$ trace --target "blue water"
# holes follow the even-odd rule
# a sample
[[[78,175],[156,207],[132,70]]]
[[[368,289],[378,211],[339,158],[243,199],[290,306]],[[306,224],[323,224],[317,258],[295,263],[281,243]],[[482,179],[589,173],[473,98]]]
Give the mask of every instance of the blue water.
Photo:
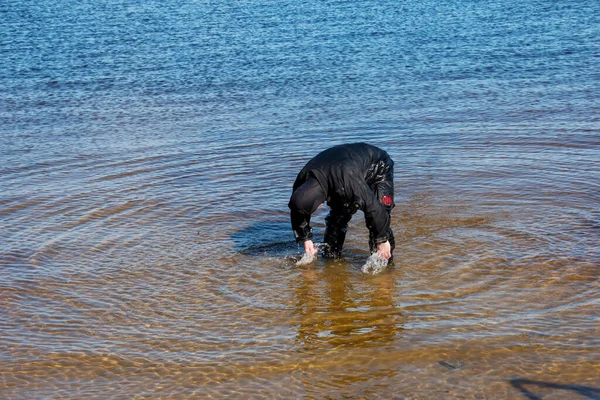
[[[600,1],[563,1],[303,1],[180,1],[2,0],[0,8],[0,320],[0,398],[179,396],[270,398],[414,397],[562,398],[598,390],[600,219]],[[299,253],[288,225],[287,202],[296,173],[315,154],[331,145],[364,140],[387,150],[396,162],[396,204],[392,223],[400,243],[395,268],[374,280],[359,274],[366,255],[362,220],[353,221],[345,262],[332,266],[320,260],[308,273],[292,266]],[[324,211],[315,218],[315,233],[321,234]]]

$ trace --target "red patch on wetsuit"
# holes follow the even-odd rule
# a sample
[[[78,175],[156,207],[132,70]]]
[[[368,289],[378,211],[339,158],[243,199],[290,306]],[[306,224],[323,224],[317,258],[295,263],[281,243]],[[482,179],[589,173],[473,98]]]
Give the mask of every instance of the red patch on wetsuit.
[[[384,205],[387,206],[391,206],[393,202],[392,197],[387,195],[384,195],[381,200]]]

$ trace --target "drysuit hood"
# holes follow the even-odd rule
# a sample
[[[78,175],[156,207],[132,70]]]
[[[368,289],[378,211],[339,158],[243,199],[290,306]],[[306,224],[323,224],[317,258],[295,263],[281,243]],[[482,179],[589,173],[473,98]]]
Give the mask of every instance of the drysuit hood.
[[[325,202],[326,198],[325,192],[317,180],[312,175],[300,186],[295,190],[291,197],[289,204],[290,209],[309,215],[316,211],[319,206]]]

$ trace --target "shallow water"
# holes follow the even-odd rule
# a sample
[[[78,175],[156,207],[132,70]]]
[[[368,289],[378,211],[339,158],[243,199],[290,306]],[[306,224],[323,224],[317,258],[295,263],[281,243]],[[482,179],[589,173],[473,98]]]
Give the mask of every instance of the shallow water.
[[[0,5],[0,395],[4,398],[473,398],[600,398],[600,78],[600,4],[593,0],[576,2],[510,1],[447,2],[423,1],[413,4],[394,1],[343,2],[105,1],[7,0]],[[373,277],[360,271],[368,256],[367,232],[360,214],[352,221],[343,261],[319,260],[308,268],[294,265],[301,255],[290,230],[287,203],[295,175],[310,157],[333,144],[365,140],[386,149],[395,161],[396,205],[392,221],[397,243],[393,266]],[[324,209],[314,219],[316,237],[322,237]]]

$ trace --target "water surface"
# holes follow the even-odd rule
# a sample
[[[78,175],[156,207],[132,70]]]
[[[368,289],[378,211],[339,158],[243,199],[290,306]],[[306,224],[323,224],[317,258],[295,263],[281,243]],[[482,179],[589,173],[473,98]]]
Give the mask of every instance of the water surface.
[[[0,9],[0,398],[433,398],[600,398],[600,100],[600,4],[596,1],[304,1],[109,1],[5,0]],[[368,256],[367,232],[360,214],[352,221],[343,260],[299,268],[294,263],[301,255],[290,230],[287,203],[295,175],[314,154],[332,145],[363,140],[386,149],[395,161],[396,205],[391,222],[398,240],[394,266],[378,276],[362,275],[360,268]],[[314,219],[316,237],[321,238],[325,208]]]

